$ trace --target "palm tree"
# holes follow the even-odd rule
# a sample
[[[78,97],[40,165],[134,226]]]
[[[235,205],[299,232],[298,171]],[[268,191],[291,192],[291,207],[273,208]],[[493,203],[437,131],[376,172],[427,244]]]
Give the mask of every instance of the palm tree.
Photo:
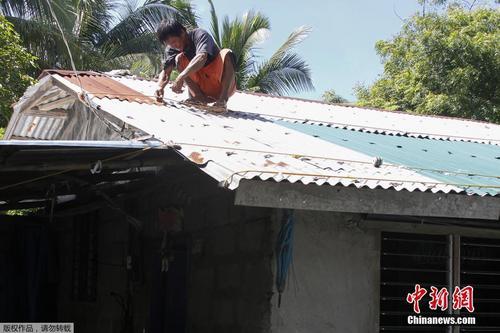
[[[157,27],[162,20],[168,18],[174,18],[180,20],[186,26],[191,28],[196,27],[198,18],[194,11],[192,4],[189,0],[146,0],[143,5],[137,7],[137,2],[128,0],[121,7],[122,10],[118,12],[119,22],[108,31],[99,45],[108,57],[112,59],[117,57],[131,55],[144,54],[154,56],[161,54],[161,46],[156,37],[155,32]]]
[[[197,18],[189,0],[147,0],[140,6],[133,0],[0,0],[0,13],[13,23],[28,51],[37,56],[40,69],[58,67],[71,68],[68,54],[61,35],[50,12],[47,1],[51,2],[54,11],[70,47],[77,68],[81,70],[106,70],[119,67],[125,63],[129,64],[135,60],[158,58],[161,50],[154,34],[156,28],[160,21],[166,18],[176,18],[182,20],[187,26],[196,26]]]
[[[259,43],[265,39],[270,29],[269,19],[261,13],[251,11],[244,15],[241,19],[237,18],[231,20],[226,16],[222,22],[221,28],[218,17],[212,0],[208,0],[211,7],[211,31],[217,44],[221,48],[230,48],[235,55],[236,61],[237,82],[240,89],[249,90],[276,95],[282,95],[294,92],[308,91],[314,89],[311,78],[311,73],[308,65],[299,55],[293,52],[293,48],[305,39],[311,30],[306,27],[301,27],[291,33],[287,39],[269,59],[260,63],[256,62],[254,51]]]
[[[38,57],[39,66],[43,68],[60,66],[68,68],[70,64],[61,34],[54,23],[46,0],[33,0],[29,1],[17,0],[3,0],[0,4],[1,13],[14,24],[15,29],[20,35],[25,46],[30,52]],[[86,2],[74,7],[72,2],[58,1],[52,1],[54,11],[60,22],[77,64],[81,66],[85,59],[90,59],[95,55],[88,42],[94,38],[109,24],[110,18],[102,14],[107,12],[109,4],[105,1],[92,1],[93,8]]]
[[[13,23],[28,51],[37,56],[40,69],[51,68],[71,68],[69,56],[62,37],[48,7],[48,1],[50,2],[70,47],[77,69],[82,70],[107,70],[126,67],[152,77],[161,70],[161,55],[163,50],[155,35],[156,26],[165,18],[174,18],[180,20],[188,27],[196,27],[198,20],[195,10],[190,0],[147,0],[140,6],[136,0],[0,0],[0,13]],[[292,49],[310,33],[309,28],[302,27],[293,32],[283,44],[268,60],[258,63],[254,52],[259,43],[265,39],[270,29],[269,19],[261,13],[251,11],[242,17],[231,20],[226,16],[220,25],[213,3],[209,0],[212,19],[212,33],[219,47],[232,49],[236,57],[237,75],[238,86],[243,89],[278,95],[309,90],[313,89],[309,67]]]

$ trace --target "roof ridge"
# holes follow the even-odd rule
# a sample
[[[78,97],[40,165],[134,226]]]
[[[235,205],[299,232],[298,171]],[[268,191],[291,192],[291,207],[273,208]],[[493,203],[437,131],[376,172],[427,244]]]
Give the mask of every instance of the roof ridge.
[[[238,93],[276,99],[292,100],[307,103],[334,106],[354,109],[354,108],[373,111],[412,116],[420,118],[425,118],[442,119],[460,122],[469,122],[478,124],[498,126],[500,129],[500,124],[493,123],[487,121],[440,115],[419,114],[412,111],[394,110],[389,110],[366,106],[361,106],[344,103],[331,103],[319,100],[305,98],[292,96],[280,96],[251,91],[237,90]],[[96,76],[113,78],[122,78],[140,81],[155,82],[155,80],[139,77],[132,75],[108,74],[108,73],[92,71],[77,71],[77,74],[84,76]],[[75,76],[75,71],[59,69],[46,69],[40,74],[39,79],[48,74],[58,74],[62,76]]]
[[[76,71],[71,70],[55,69],[44,69],[38,77],[38,79],[40,79],[48,75],[53,74],[57,74],[64,77],[65,76],[76,76],[75,73],[79,76],[96,76],[103,77],[101,76],[106,76],[110,76],[106,74],[101,72],[91,71]]]
[[[244,94],[260,96],[268,98],[272,98],[292,100],[308,103],[312,103],[324,105],[339,106],[349,108],[356,108],[375,111],[391,113],[414,116],[419,117],[439,118],[443,119],[461,121],[500,126],[500,124],[498,124],[486,121],[466,118],[440,115],[419,114],[412,111],[394,110],[383,109],[372,107],[366,106],[362,106],[354,105],[350,103],[332,103],[319,100],[305,98],[292,96],[280,96],[267,94],[258,92],[237,90],[239,92]]]
[[[499,124],[481,120],[472,119],[440,115],[419,114],[412,111],[382,109],[374,107],[355,105],[351,103],[334,103],[326,102],[321,100],[311,99],[293,96],[280,96],[245,90],[237,90],[238,93],[259,96],[269,98],[283,99],[300,101],[307,103],[312,103],[324,105],[339,106],[349,108],[356,108],[375,111],[399,114],[408,115],[419,117],[425,117],[461,121],[500,126]],[[110,77],[123,78],[141,81],[156,82],[155,80],[131,75],[116,75],[109,75]]]

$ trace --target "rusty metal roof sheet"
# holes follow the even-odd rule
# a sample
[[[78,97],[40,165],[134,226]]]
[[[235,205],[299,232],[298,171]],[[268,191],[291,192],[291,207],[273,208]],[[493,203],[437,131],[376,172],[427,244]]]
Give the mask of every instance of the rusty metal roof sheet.
[[[40,76],[40,78],[50,74],[60,76],[77,86],[81,86],[87,92],[98,98],[119,99],[117,100],[149,104],[154,104],[157,102],[151,97],[147,96],[140,92],[128,86],[123,84],[109,76],[105,74],[89,71],[78,71],[76,75],[74,71],[64,70],[44,70]]]

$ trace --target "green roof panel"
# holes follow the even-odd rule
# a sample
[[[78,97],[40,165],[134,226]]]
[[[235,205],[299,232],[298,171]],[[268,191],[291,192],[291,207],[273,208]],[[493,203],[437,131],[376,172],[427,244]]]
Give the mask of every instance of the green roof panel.
[[[276,121],[281,125],[322,139],[335,144],[375,157],[381,157],[386,162],[402,165],[414,170],[428,177],[445,183],[454,184],[465,189],[470,194],[486,195],[500,195],[500,146],[470,142],[441,140],[369,133],[314,124],[304,123],[295,123],[284,121]]]

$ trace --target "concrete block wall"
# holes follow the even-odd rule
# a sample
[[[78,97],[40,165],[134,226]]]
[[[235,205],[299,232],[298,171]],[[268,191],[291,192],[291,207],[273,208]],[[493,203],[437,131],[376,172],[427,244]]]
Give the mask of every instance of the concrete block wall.
[[[99,216],[98,238],[97,297],[96,301],[79,301],[72,299],[73,235],[72,220],[61,221],[58,228],[60,280],[58,294],[58,320],[64,322],[75,322],[75,329],[79,332],[119,332],[121,323],[121,310],[118,304],[111,296],[111,292],[123,295],[126,289],[126,271],[124,265],[124,261],[127,251],[128,238],[127,233],[128,225],[123,219],[111,210],[101,210]]]
[[[98,211],[98,235],[97,300],[88,302],[78,301],[71,299],[73,254],[73,228],[71,219],[60,221],[58,230],[60,265],[60,282],[58,295],[59,303],[58,317],[59,321],[74,322],[76,330],[83,333],[117,333],[122,332],[123,320],[123,312],[115,297],[111,293],[125,297],[127,292],[127,274],[131,274],[126,267],[126,261],[130,251],[130,227],[123,215],[109,208],[103,208]],[[153,270],[159,249],[162,236],[155,228],[156,215],[158,207],[156,202],[149,197],[134,199],[134,202],[124,202],[120,203],[124,209],[143,223],[143,229],[136,232],[141,234],[142,240],[136,242],[133,247],[137,253],[133,259],[132,266],[140,271],[139,276],[130,283],[133,295],[132,299],[133,317],[133,332],[151,332],[150,325]]]
[[[234,206],[234,192],[219,188],[211,182],[202,182],[197,187],[200,193],[207,193],[182,206],[184,213],[184,233],[188,241],[187,306],[187,332],[220,333],[229,332],[234,333],[269,332],[271,320],[271,300],[273,289],[273,277],[272,273],[274,244],[275,237],[272,222],[273,209],[254,208]],[[59,288],[59,319],[74,322],[79,332],[120,332],[123,319],[121,308],[110,294],[111,292],[125,296],[127,287],[127,273],[125,261],[130,249],[130,236],[129,225],[122,214],[105,207],[99,211],[97,299],[91,303],[71,300],[73,232],[71,220],[61,221],[58,236],[60,243],[61,265],[61,284]],[[133,282],[134,332],[152,332],[150,325],[153,275],[151,268],[159,250],[162,237],[156,226],[156,216],[159,205],[169,205],[170,192],[156,196],[136,198],[131,202],[120,202],[123,209],[144,223],[142,231],[142,261],[144,278],[142,282]]]
[[[190,275],[188,297],[188,333],[208,332],[219,333],[229,332],[234,333],[245,333],[270,332],[270,302],[273,288],[272,265],[274,237],[271,218],[272,210],[268,209],[237,207],[232,204],[234,199],[232,193],[221,193],[220,195],[209,200],[204,200],[205,204],[193,203],[193,210],[187,208],[186,212],[193,212],[185,218],[192,237]]]
[[[272,300],[272,333],[302,332],[313,333],[336,332],[349,333],[378,332],[380,237],[378,231],[364,229],[359,227],[359,216],[351,214],[309,211],[296,211],[294,250],[294,258],[287,286],[282,298],[281,307],[277,306],[278,298],[275,294]]]

